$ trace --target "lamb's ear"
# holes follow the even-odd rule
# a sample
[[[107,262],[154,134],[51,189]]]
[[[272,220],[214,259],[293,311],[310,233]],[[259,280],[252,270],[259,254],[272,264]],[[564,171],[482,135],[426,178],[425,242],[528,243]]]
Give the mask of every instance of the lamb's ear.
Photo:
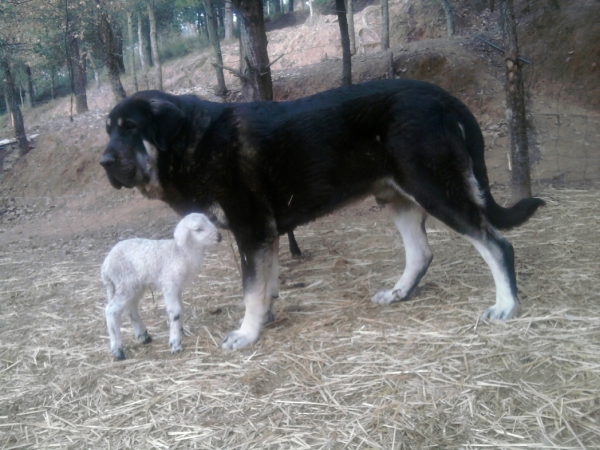
[[[174,239],[177,245],[181,247],[185,246],[190,231],[186,220],[181,220],[177,225],[174,232]]]
[[[163,151],[167,151],[169,146],[181,131],[184,124],[188,119],[182,110],[172,103],[168,101],[156,99],[151,99],[150,104],[153,115],[153,125],[154,143],[159,150]]]

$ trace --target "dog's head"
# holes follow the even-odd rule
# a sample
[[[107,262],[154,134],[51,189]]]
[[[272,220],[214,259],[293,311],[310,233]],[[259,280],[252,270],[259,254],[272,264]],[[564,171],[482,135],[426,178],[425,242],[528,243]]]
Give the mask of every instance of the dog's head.
[[[145,195],[151,198],[162,198],[162,189],[158,180],[158,161],[161,152],[168,152],[170,146],[186,125],[189,120],[176,103],[177,98],[159,91],[143,91],[126,98],[113,108],[106,121],[106,129],[110,140],[104,151],[100,163],[104,168],[111,185],[117,189],[137,187]]]
[[[194,248],[210,246],[222,241],[222,237],[218,230],[204,214],[196,213],[191,213],[184,217],[177,225],[174,232],[174,239],[178,246],[183,247],[190,247]]]

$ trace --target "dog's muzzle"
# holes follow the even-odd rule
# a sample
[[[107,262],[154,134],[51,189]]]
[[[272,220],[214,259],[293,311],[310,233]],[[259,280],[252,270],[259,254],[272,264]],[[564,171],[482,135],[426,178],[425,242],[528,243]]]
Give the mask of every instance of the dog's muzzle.
[[[116,165],[116,161],[114,157],[108,154],[104,154],[100,161],[100,165],[102,165],[106,172],[107,177],[110,183],[115,189],[120,189],[125,185],[119,181],[113,176],[111,172],[115,169]]]

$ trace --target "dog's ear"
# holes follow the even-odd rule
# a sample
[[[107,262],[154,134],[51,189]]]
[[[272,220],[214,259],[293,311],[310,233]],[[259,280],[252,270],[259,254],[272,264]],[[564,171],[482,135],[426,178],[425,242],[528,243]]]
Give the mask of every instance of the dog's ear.
[[[172,103],[166,100],[152,99],[150,103],[153,116],[153,131],[154,143],[159,150],[166,151],[171,143],[183,129],[184,125],[188,119],[182,110]]]

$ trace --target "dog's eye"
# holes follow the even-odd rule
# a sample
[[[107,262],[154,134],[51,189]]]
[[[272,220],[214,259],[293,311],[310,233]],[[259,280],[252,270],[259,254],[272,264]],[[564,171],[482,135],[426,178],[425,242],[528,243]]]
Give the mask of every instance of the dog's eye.
[[[135,122],[129,120],[125,120],[123,126],[124,128],[128,130],[132,130],[132,129],[136,128],[136,126]]]

